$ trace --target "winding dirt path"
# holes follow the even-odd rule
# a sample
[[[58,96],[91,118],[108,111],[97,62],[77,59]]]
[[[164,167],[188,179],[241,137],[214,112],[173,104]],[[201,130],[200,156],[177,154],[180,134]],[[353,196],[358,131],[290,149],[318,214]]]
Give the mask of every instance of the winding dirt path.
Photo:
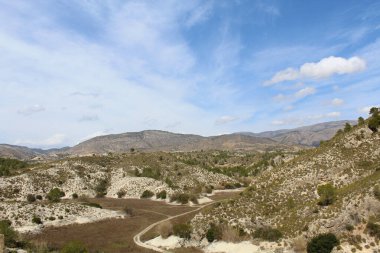
[[[146,244],[146,243],[141,241],[141,237],[150,230],[157,225],[164,222],[169,221],[176,218],[190,214],[195,212],[199,212],[201,210],[206,207],[225,200],[230,198],[229,197],[231,196],[226,196],[226,198],[215,200],[206,204],[197,206],[198,208],[194,210],[188,211],[177,215],[171,216],[165,219],[156,222],[150,225],[137,234],[132,238],[136,245],[137,245],[144,248],[156,251],[157,252],[170,253],[170,251],[150,245]],[[242,188],[235,192],[239,192],[244,190],[244,188]]]

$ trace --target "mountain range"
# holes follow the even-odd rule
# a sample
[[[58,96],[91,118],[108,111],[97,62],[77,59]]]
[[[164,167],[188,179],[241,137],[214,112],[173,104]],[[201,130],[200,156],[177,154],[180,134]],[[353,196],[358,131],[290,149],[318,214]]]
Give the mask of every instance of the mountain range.
[[[206,137],[190,134],[181,134],[155,130],[147,130],[139,132],[132,132],[99,136],[92,138],[72,147],[45,150],[5,144],[0,144],[0,157],[7,157],[25,160],[32,159],[38,157],[45,157],[59,155],[78,155],[101,154],[110,152],[119,153],[130,152],[131,149],[141,151],[181,151],[206,150],[216,149],[221,150],[247,150],[264,151],[282,149],[297,149],[301,147],[305,147],[318,146],[320,142],[331,138],[338,130],[343,128],[346,123],[355,124],[355,121],[338,121],[328,122],[292,129],[286,129],[259,133],[241,132],[216,136]]]

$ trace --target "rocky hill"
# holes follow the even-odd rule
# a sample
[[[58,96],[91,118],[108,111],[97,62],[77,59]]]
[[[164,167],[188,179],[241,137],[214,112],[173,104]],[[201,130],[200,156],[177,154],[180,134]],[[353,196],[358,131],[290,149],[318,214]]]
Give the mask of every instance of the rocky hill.
[[[251,185],[242,193],[240,198],[217,206],[195,217],[192,221],[194,238],[203,238],[213,227],[222,226],[229,226],[259,238],[265,237],[265,233],[279,236],[283,235],[286,240],[282,242],[282,248],[289,249],[297,247],[302,248],[299,252],[305,252],[305,242],[316,235],[326,233],[334,233],[341,241],[341,245],[333,252],[375,252],[380,248],[379,242],[380,216],[380,134],[363,123],[359,125],[341,132],[331,140],[323,143],[319,148],[302,151],[300,155],[294,159],[279,166],[264,171],[255,178]]]
[[[44,154],[42,150],[32,149],[27,147],[12,145],[4,144],[0,144],[0,157],[12,158],[16,159],[25,160],[34,158],[38,156],[44,156]]]
[[[343,129],[346,123],[355,124],[357,123],[354,121],[345,120],[343,121],[338,121],[326,122],[297,128],[293,129],[285,129],[274,131],[270,131],[258,133],[241,133],[251,136],[269,138],[283,144],[292,145],[318,146],[320,142],[331,139],[336,133],[339,129]]]
[[[281,149],[293,149],[293,147],[279,143],[271,139],[262,137],[257,137],[240,134],[234,134],[208,137],[204,137],[197,135],[179,134],[162,131],[152,130],[147,131],[99,136],[83,142],[70,149],[66,152],[73,155],[104,154],[109,152],[116,153],[121,153],[130,152],[131,149],[142,151],[182,151],[205,150],[254,150],[261,151]]]

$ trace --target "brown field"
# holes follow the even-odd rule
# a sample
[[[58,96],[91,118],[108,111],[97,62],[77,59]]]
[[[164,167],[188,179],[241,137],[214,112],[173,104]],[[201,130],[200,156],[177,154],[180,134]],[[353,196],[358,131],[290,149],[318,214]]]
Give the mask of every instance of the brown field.
[[[134,244],[133,240],[133,236],[151,224],[168,217],[196,209],[195,207],[185,206],[177,206],[169,205],[163,202],[139,199],[116,199],[100,198],[89,200],[100,204],[104,208],[115,210],[122,210],[127,206],[133,209],[133,216],[122,219],[113,219],[105,220],[93,223],[83,224],[76,224],[59,227],[49,227],[43,230],[40,234],[29,236],[32,241],[46,243],[49,247],[59,249],[68,242],[73,241],[80,241],[84,243],[91,252],[120,253],[148,253],[155,252],[140,247]],[[236,193],[217,194],[211,198],[218,200],[224,199],[236,196]],[[176,218],[173,222],[186,222],[192,218],[196,213],[193,213],[185,216]],[[180,252],[189,252],[185,250]],[[191,252],[198,252],[194,250]]]

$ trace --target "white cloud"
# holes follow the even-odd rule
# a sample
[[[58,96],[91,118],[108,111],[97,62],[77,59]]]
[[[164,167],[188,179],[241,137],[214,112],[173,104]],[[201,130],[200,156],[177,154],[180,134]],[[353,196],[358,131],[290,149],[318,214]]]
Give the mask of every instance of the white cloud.
[[[361,113],[368,115],[369,115],[369,112],[372,107],[380,107],[380,105],[373,105],[371,106],[366,106],[358,109],[358,112]]]
[[[313,87],[308,87],[304,88],[296,92],[294,95],[296,98],[303,98],[305,97],[316,93],[316,89]]]
[[[347,59],[341,57],[329,56],[331,57],[324,58],[318,62],[314,63],[306,63],[302,65],[299,69],[289,68],[278,72],[269,80],[264,83],[265,87],[271,85],[285,81],[290,81],[300,79],[316,79],[327,78],[332,76],[336,74],[340,75],[345,74],[349,74],[362,71],[366,69],[366,62],[362,59],[358,57],[352,57]]]
[[[333,99],[332,99],[330,103],[332,104],[330,105],[336,106],[340,106],[344,104],[344,100],[343,99],[335,98]]]
[[[211,1],[206,1],[204,2],[193,10],[190,14],[188,19],[186,21],[186,26],[191,27],[207,20],[209,16],[210,16],[212,12],[213,2]]]
[[[223,116],[217,119],[215,122],[216,125],[220,125],[229,123],[237,120],[238,118],[234,116],[224,115],[226,116]]]
[[[288,81],[295,80],[299,78],[299,72],[296,70],[292,68],[288,68],[286,69],[278,72],[271,78],[272,79],[265,82],[264,81],[264,86],[269,86],[273,84],[279,83],[284,81]]]
[[[46,148],[51,147],[55,147],[58,145],[62,144],[65,140],[66,136],[63,134],[58,133],[60,134],[55,134],[45,139],[39,140],[17,140],[15,143],[15,145],[25,145],[35,147],[44,147]]]
[[[32,114],[44,111],[46,109],[42,106],[37,104],[32,106],[31,106],[23,108],[23,109],[18,110],[18,113],[23,115],[26,116],[32,115]]]
[[[287,101],[294,102],[298,100],[314,94],[315,94],[317,90],[313,87],[306,87],[302,89],[301,89],[294,93],[293,94],[285,95],[281,93],[273,97],[273,99],[277,102],[283,102]]]

